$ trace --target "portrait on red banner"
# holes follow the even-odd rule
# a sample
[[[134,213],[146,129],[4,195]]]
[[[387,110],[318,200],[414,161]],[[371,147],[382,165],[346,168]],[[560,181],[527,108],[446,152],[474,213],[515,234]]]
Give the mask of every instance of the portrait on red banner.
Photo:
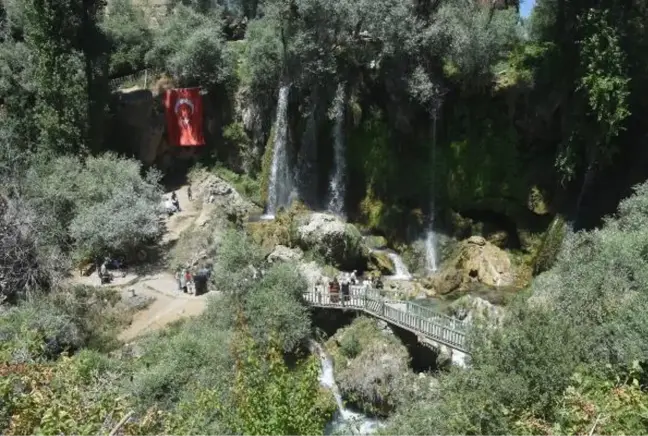
[[[200,94],[200,88],[186,88],[182,89],[171,89],[166,91],[165,102],[168,138],[171,145],[186,146],[199,146],[205,144],[203,132],[203,114],[202,97]]]

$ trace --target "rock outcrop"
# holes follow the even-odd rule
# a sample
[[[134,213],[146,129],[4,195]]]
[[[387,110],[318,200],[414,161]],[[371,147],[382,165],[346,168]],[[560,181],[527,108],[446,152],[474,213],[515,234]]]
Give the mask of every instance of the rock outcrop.
[[[314,213],[301,216],[297,219],[296,233],[297,243],[305,250],[311,250],[322,256],[326,262],[332,264],[341,269],[345,270],[362,269],[366,266],[369,250],[364,246],[361,234],[355,226],[346,223],[334,215],[322,213]]]
[[[283,245],[279,245],[275,247],[273,252],[268,255],[267,260],[271,263],[278,261],[288,262],[295,261],[300,261],[303,257],[303,252],[299,249],[292,249]]]
[[[216,175],[206,174],[196,180],[193,187],[195,197],[202,198],[204,205],[213,210],[233,223],[242,224],[250,214],[259,212],[261,210],[256,205],[242,196],[226,181]]]
[[[472,283],[479,283],[491,287],[508,286],[514,283],[514,275],[510,259],[505,251],[490,243],[480,236],[473,236],[461,242],[455,254],[447,264],[446,268],[439,274],[431,278],[426,284],[428,288],[432,288],[436,294],[447,294],[459,290],[464,289]]]
[[[394,407],[399,396],[402,392],[401,380],[409,373],[408,363],[410,358],[406,347],[394,336],[389,327],[374,319],[362,317],[356,320],[349,326],[338,331],[328,342],[326,347],[334,359],[335,377],[344,398],[366,413],[383,415],[388,413]]]
[[[503,308],[492,304],[482,298],[471,295],[465,295],[453,302],[449,308],[450,315],[461,320],[471,323],[477,320],[485,322],[494,325],[500,325],[503,319],[504,313]]]
[[[369,269],[380,272],[383,275],[391,275],[395,274],[395,267],[392,261],[387,253],[373,250],[369,255]]]

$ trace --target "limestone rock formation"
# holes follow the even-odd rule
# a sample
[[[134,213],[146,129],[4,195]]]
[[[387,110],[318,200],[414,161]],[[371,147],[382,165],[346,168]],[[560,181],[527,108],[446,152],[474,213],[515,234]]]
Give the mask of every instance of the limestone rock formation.
[[[194,184],[194,196],[202,199],[205,204],[210,205],[213,210],[226,217],[229,221],[240,224],[245,221],[251,213],[259,212],[259,208],[253,203],[242,196],[227,182],[216,175],[205,173]]]
[[[300,261],[303,257],[303,252],[299,249],[292,249],[283,245],[279,245],[275,247],[273,252],[269,254],[267,260],[272,263],[278,261],[288,262],[293,261]]]
[[[483,321],[489,324],[498,325],[502,322],[504,314],[503,308],[492,304],[484,299],[470,295],[465,295],[453,302],[449,308],[450,315],[464,321],[471,323],[477,320]]]
[[[394,406],[398,396],[402,393],[401,381],[409,372],[409,355],[406,347],[390,331],[389,327],[372,318],[359,318],[349,326],[338,331],[329,341],[326,347],[334,358],[335,377],[343,397],[352,402],[364,412],[382,414],[386,413]]]
[[[510,259],[505,251],[490,243],[480,236],[473,236],[460,243],[455,255],[450,261],[442,272],[428,281],[427,285],[433,289],[437,294],[445,294],[462,289],[472,283],[480,283],[489,287],[507,286],[513,284],[514,278],[513,270]]]
[[[347,270],[360,269],[366,265],[369,252],[363,243],[361,234],[355,226],[346,223],[334,215],[323,213],[313,213],[304,215],[298,219],[296,230],[297,242],[305,250],[312,250],[318,253],[328,262],[341,269]]]
[[[388,244],[386,237],[381,236],[377,236],[371,235],[364,238],[365,243],[370,249],[379,250],[383,250],[387,248]]]
[[[369,268],[373,270],[378,271],[383,275],[391,275],[395,274],[395,267],[392,261],[389,257],[386,252],[371,251],[369,255]]]

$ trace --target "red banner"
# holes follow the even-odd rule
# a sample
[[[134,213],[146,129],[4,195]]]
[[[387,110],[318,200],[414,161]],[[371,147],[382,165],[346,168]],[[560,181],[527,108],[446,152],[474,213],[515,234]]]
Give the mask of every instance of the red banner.
[[[188,146],[199,146],[205,144],[203,132],[203,116],[202,97],[199,92],[201,88],[186,88],[182,89],[172,89],[166,91],[165,100],[168,138],[171,145]]]

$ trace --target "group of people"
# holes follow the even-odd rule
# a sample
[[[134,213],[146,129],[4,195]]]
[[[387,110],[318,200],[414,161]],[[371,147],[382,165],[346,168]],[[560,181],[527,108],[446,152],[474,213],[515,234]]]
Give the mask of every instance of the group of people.
[[[359,285],[359,281],[357,277],[357,272],[355,269],[353,272],[344,274],[340,280],[336,277],[332,280],[328,282],[328,291],[331,298],[331,302],[335,303],[340,302],[340,296],[343,302],[349,300],[350,296],[350,285]],[[369,280],[363,280],[362,285],[368,287],[372,287],[376,289],[383,289],[383,283],[380,276],[374,276]]]
[[[339,282],[337,277],[335,277],[328,284],[328,288],[332,303],[333,302],[340,302],[340,293],[342,297],[342,301],[348,301],[350,297],[350,285],[356,285],[358,282],[356,269],[353,272],[349,274],[345,274]]]
[[[189,268],[184,268],[177,271],[175,276],[178,286],[178,290],[191,295],[199,295],[205,292],[207,288],[207,283],[211,273],[210,265],[207,266],[199,269],[194,276]]]
[[[178,290],[191,295],[196,295],[196,291],[195,284],[193,277],[189,269],[183,269],[176,272],[175,277],[178,284]]]

